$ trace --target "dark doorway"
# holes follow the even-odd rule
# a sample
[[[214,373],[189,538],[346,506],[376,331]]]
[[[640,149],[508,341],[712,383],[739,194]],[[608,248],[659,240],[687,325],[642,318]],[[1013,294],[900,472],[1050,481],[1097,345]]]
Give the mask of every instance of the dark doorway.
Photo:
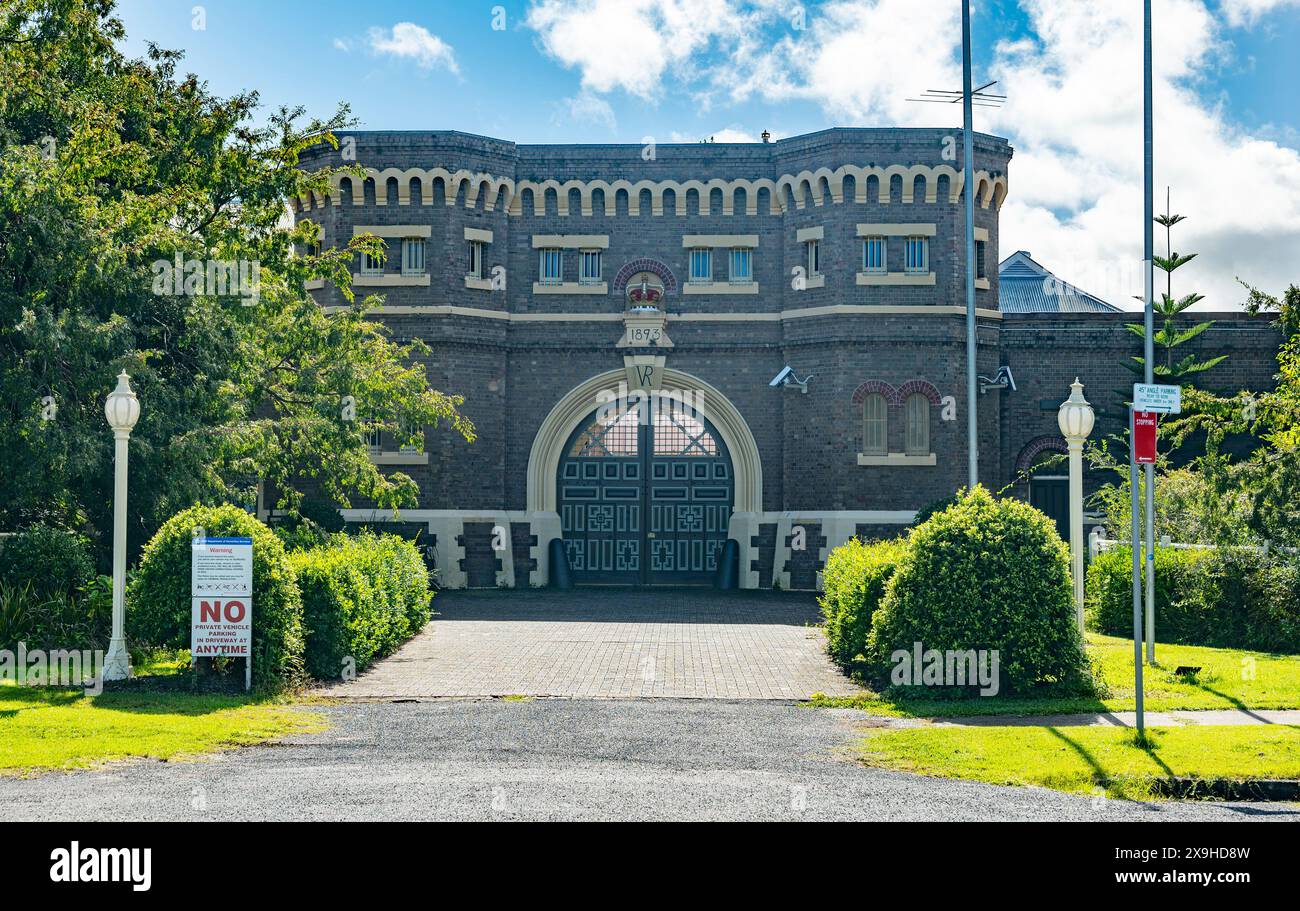
[[[1030,482],[1030,504],[1048,515],[1054,522],[1062,540],[1069,541],[1069,493],[1068,476],[1034,476]]]

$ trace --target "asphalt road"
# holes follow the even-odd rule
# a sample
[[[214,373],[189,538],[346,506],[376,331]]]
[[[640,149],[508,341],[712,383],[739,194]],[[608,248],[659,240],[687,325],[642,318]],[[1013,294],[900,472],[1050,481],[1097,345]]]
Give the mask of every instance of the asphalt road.
[[[58,773],[27,780],[0,779],[0,818],[11,820],[735,820],[1300,820],[1300,807],[1289,805],[1141,804],[922,777],[864,768],[843,755],[861,717],[852,711],[818,710],[782,702],[654,699],[605,701],[551,700],[520,702],[499,700],[350,704],[327,707],[331,729],[282,743],[233,751],[190,762],[129,762],[90,772]]]

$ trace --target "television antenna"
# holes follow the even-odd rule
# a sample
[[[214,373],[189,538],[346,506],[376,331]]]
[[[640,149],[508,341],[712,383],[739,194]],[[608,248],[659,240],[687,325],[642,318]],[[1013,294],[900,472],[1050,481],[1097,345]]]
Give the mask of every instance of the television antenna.
[[[973,90],[971,94],[971,103],[975,106],[996,108],[1005,105],[1008,96],[985,91],[998,84],[995,79]],[[919,98],[908,98],[907,101],[929,103],[957,103],[962,102],[963,92],[959,90],[926,89]]]

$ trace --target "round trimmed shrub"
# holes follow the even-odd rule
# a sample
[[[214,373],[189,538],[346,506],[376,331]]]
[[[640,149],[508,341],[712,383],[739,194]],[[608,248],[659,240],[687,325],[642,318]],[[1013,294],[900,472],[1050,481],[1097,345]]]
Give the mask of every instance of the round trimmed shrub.
[[[956,504],[959,500],[959,494],[954,494],[930,502],[918,510],[910,526],[915,527],[923,524],[936,513],[941,512]]]
[[[38,524],[27,527],[5,542],[0,550],[0,582],[14,589],[29,589],[33,597],[40,599],[70,596],[83,588],[94,578],[94,566],[90,554],[89,542],[84,536],[53,526]]]
[[[253,542],[253,671],[255,686],[270,687],[292,685],[302,680],[304,641],[302,604],[297,582],[281,541],[264,523],[234,505],[189,508],[168,520],[144,549],[138,570],[128,592],[128,634],[138,642],[159,647],[188,648],[190,644],[191,600],[191,548],[195,529],[203,529],[208,537],[250,537]]]
[[[1073,610],[1068,551],[1049,517],[1020,500],[996,499],[982,487],[977,487],[912,531],[868,636],[866,654],[869,670],[879,684],[889,685],[895,651],[913,652],[915,642],[941,653],[997,650],[1001,693],[1022,693],[1043,687],[1083,693],[1092,689],[1092,677]],[[935,689],[926,695],[969,694],[977,690],[950,686]]]
[[[874,614],[883,599],[887,582],[892,576],[906,546],[904,540],[866,543],[857,538],[851,538],[844,544],[834,549],[827,558],[823,575],[823,592],[819,600],[825,622],[828,655],[842,668],[851,669],[864,653]]]

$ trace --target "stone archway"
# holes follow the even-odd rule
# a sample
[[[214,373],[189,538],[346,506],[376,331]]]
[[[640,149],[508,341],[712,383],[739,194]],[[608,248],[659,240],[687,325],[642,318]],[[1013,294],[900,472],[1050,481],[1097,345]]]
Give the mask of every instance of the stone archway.
[[[611,394],[616,396],[627,379],[626,369],[616,369],[595,376],[574,388],[555,405],[539,427],[530,451],[527,474],[527,509],[531,512],[557,512],[556,477],[565,444],[578,426]],[[735,512],[760,512],[762,508],[762,466],[756,443],[748,424],[727,397],[711,385],[688,373],[664,367],[662,385],[667,389],[692,390],[698,393],[694,404],[721,436],[733,461],[735,480]]]

